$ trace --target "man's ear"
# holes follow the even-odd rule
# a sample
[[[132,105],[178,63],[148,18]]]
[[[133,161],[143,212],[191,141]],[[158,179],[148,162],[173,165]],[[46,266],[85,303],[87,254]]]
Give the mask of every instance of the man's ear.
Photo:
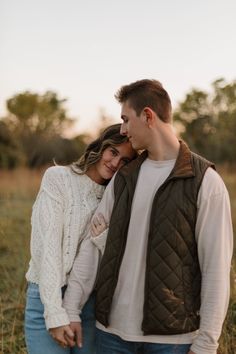
[[[152,126],[155,120],[155,116],[154,112],[151,108],[147,107],[146,106],[143,110],[143,114],[145,118],[145,121],[149,127]]]

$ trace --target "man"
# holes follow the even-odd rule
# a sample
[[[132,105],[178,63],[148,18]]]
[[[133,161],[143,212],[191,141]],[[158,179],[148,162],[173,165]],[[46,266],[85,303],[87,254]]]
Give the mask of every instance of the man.
[[[102,223],[99,213],[103,214],[109,229],[106,246],[100,267],[96,285],[97,349],[98,354],[138,353],[157,354],[185,353],[192,354],[215,354],[229,300],[229,277],[232,252],[232,226],[228,193],[222,180],[215,171],[212,163],[191,152],[184,142],[178,140],[172,127],[171,104],[168,94],[159,82],[154,80],[141,80],[121,88],[116,96],[122,107],[121,114],[122,122],[121,133],[128,136],[134,149],[145,150],[138,158],[119,171],[108,186],[94,218],[95,230]],[[81,248],[72,273],[64,303],[72,321],[79,321],[79,312],[76,308],[84,303],[94,283],[99,254],[96,248],[88,237]],[[103,250],[104,235],[92,241]],[[78,326],[76,332],[79,338]]]

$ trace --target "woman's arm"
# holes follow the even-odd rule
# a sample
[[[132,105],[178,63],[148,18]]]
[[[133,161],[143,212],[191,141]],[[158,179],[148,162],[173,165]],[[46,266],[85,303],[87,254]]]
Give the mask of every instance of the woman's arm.
[[[32,240],[31,244],[32,262],[36,259],[40,263],[36,265],[39,273],[39,285],[40,297],[44,307],[44,315],[47,329],[64,325],[69,324],[69,319],[65,310],[62,306],[62,292],[61,294],[63,265],[62,262],[62,238],[63,234],[64,204],[65,200],[63,189],[63,182],[62,169],[57,167],[52,167],[47,170],[43,178],[39,193],[33,208],[32,219]]]

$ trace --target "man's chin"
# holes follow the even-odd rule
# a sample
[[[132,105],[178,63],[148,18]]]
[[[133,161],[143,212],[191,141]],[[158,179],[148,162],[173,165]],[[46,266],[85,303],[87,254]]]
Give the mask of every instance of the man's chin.
[[[137,150],[141,149],[139,147],[135,142],[131,141],[132,148],[137,151]]]

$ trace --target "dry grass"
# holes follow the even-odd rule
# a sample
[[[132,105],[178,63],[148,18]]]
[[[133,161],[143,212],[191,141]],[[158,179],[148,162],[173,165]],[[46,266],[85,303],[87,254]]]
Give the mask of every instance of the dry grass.
[[[0,351],[5,354],[26,353],[23,331],[23,316],[25,292],[25,273],[28,266],[29,253],[30,221],[31,209],[39,186],[43,171],[22,170],[12,171],[0,171],[0,241],[0,272],[2,275],[0,286],[0,294],[1,338]]]
[[[28,266],[29,254],[30,220],[31,208],[39,186],[43,171],[31,171],[22,169],[14,171],[0,171],[0,272],[2,276],[0,284],[0,330],[1,336],[0,349],[0,353],[5,354],[25,354],[26,352],[24,341],[23,328],[23,313],[25,297],[25,280],[24,276]],[[231,300],[227,317],[222,334],[220,344],[219,353],[224,354],[234,354],[236,346],[236,292],[235,288],[236,280],[236,261],[234,256],[232,272]],[[236,226],[236,171],[234,172],[225,168],[220,170],[229,191],[231,200],[234,230]]]

